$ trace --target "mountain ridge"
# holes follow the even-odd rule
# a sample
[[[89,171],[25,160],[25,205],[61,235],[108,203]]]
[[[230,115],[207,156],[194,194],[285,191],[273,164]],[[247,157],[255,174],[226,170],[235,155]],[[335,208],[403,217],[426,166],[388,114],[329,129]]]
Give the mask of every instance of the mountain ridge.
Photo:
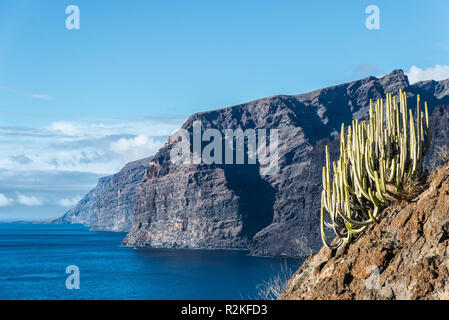
[[[252,254],[264,256],[303,256],[318,251],[321,246],[319,231],[319,196],[321,188],[321,167],[324,162],[324,145],[329,145],[332,159],[336,157],[339,145],[339,133],[342,122],[348,123],[354,119],[366,119],[370,100],[384,97],[386,93],[396,94],[399,89],[407,90],[409,106],[414,106],[416,94],[422,94],[422,100],[429,100],[432,131],[436,145],[448,144],[448,130],[449,80],[420,82],[410,85],[407,77],[402,70],[395,70],[382,78],[370,77],[297,95],[276,95],[229,107],[192,114],[181,127],[191,134],[194,121],[201,121],[203,130],[214,128],[222,132],[227,129],[279,129],[279,172],[271,176],[261,176],[259,165],[196,165],[182,166],[170,164],[170,153],[174,143],[167,141],[143,170],[141,182],[136,183],[133,212],[125,211],[133,218],[129,231],[122,245],[138,247],[143,246],[185,248],[223,248],[250,249]],[[436,151],[433,146],[425,165],[429,168],[433,168]],[[99,221],[98,228],[107,230],[110,226]]]
[[[400,89],[410,89],[414,92],[424,91],[421,83],[410,85],[406,75],[400,70],[396,70],[382,78],[369,77],[349,83],[326,88],[299,95],[277,95],[222,109],[191,115],[182,127],[191,133],[194,121],[201,121],[205,129],[212,128],[220,130],[242,128],[275,128],[280,130],[279,160],[280,172],[272,176],[258,177],[256,168],[251,171],[250,177],[260,185],[266,183],[269,187],[263,190],[267,193],[259,193],[259,199],[266,199],[265,209],[257,213],[248,209],[250,201],[239,197],[229,182],[239,174],[238,169],[230,166],[192,166],[181,169],[168,161],[172,146],[169,142],[156,154],[145,183],[141,185],[137,198],[133,227],[122,244],[132,246],[177,247],[210,247],[239,246],[243,242],[248,243],[253,255],[305,255],[318,250],[321,245],[318,229],[319,195],[324,144],[329,144],[334,158],[338,149],[338,134],[342,123],[367,117],[370,98],[383,98],[387,92],[396,93]],[[215,211],[213,206],[188,207],[180,201],[172,201],[161,195],[161,186],[157,180],[169,176],[171,181],[182,180],[182,176],[196,174],[205,175],[215,173],[220,177],[211,178],[207,183],[227,185],[226,192],[232,197],[217,199],[226,209],[221,208],[211,218],[206,211]],[[186,180],[169,192],[176,194],[175,198],[188,202],[199,201],[195,196],[183,191],[195,188],[200,192],[202,183],[193,186]],[[249,221],[259,218],[272,219],[270,223],[251,236],[244,233],[244,215],[250,216]],[[216,242],[217,235],[209,230],[219,230],[221,221],[236,220],[240,222],[225,229],[229,236]],[[247,186],[230,183],[246,190],[255,188],[254,183]],[[409,98],[411,103],[416,93],[410,93]],[[168,206],[169,214],[165,215]],[[250,199],[258,198],[253,195]]]

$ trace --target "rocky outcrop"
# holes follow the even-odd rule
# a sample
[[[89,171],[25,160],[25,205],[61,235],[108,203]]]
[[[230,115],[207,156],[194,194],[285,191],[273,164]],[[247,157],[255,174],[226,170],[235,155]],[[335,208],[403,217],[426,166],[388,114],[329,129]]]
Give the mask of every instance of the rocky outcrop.
[[[90,227],[94,230],[127,232],[131,229],[134,206],[136,196],[137,186],[142,182],[145,171],[145,169],[152,158],[146,158],[141,160],[129,163],[121,170],[117,174],[99,179],[97,186],[88,193],[77,205],[62,216],[48,222],[51,223],[63,223],[82,224]]]
[[[316,254],[308,258],[290,280],[280,299],[449,299],[449,284],[447,280],[449,276],[449,163],[431,175],[429,188],[410,203],[402,205],[392,205],[382,213],[380,223],[371,226],[353,242],[334,250],[324,247]]]
[[[415,97],[418,93],[428,100],[431,114],[431,124],[434,136],[434,145],[441,143],[448,144],[448,117],[449,81],[428,81],[410,85],[403,71],[397,70],[382,78],[370,77],[360,80],[295,96],[280,95],[222,109],[192,115],[183,126],[191,135],[194,121],[201,121],[204,130],[212,128],[224,133],[225,129],[279,129],[279,169],[276,174],[268,176],[261,175],[259,165],[175,165],[170,162],[170,152],[175,143],[170,140],[154,157],[146,170],[145,180],[139,187],[135,203],[133,226],[122,244],[132,246],[208,248],[250,248],[252,254],[271,256],[279,255],[302,256],[318,251],[321,246],[319,231],[319,214],[321,183],[321,168],[324,162],[324,145],[329,144],[333,158],[337,156],[339,131],[342,122],[349,123],[354,119],[366,119],[368,112],[369,100],[384,97],[386,93],[396,93],[400,88],[409,92],[410,106],[415,104]],[[434,167],[436,150],[431,150],[427,167]]]

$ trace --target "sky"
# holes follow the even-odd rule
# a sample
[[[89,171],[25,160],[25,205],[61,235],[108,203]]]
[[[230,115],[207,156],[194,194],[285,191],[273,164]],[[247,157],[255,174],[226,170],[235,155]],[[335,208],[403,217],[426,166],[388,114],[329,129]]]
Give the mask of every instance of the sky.
[[[449,2],[445,0],[411,1],[355,0],[339,1],[271,0],[222,1],[80,0],[1,0],[0,5],[0,219],[38,219],[62,215],[95,185],[99,177],[114,173],[128,162],[152,155],[163,145],[168,135],[179,127],[193,113],[229,106],[277,94],[297,94],[373,75],[382,76],[396,69],[403,69],[413,81],[449,78]],[[379,29],[367,29],[365,8],[373,4],[379,8]],[[76,5],[80,12],[80,28],[69,30],[66,26],[68,5]]]

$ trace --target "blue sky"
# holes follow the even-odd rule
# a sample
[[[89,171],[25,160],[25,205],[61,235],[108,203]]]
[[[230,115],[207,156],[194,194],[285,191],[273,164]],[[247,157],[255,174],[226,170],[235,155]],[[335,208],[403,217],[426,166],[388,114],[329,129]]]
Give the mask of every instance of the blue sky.
[[[449,2],[445,0],[413,1],[319,1],[231,1],[211,1],[87,0],[1,0],[0,5],[0,219],[39,218],[62,214],[94,185],[99,176],[112,173],[129,161],[153,154],[164,142],[168,134],[178,127],[192,113],[223,107],[277,94],[296,94],[372,75],[380,76],[399,68],[411,74],[415,80],[449,77]],[[365,26],[367,5],[377,5],[380,10],[380,30],[368,30]],[[81,29],[66,30],[66,7],[73,4],[79,6]]]

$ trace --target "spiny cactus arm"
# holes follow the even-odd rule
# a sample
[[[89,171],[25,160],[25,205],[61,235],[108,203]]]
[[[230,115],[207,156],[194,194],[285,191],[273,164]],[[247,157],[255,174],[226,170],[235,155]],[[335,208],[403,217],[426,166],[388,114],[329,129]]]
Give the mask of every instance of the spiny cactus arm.
[[[381,154],[381,144],[382,118],[381,120],[382,116],[381,106],[383,106],[382,100],[381,99],[377,99],[376,107],[375,110],[376,110],[375,119],[374,123],[370,124],[375,126],[374,129],[375,136],[373,140],[371,140],[376,142],[378,143],[374,143],[374,154],[379,155]]]
[[[361,220],[356,220],[352,218],[352,213],[355,212],[360,212],[364,211],[363,207],[360,206],[354,203],[360,203],[356,197],[350,195],[349,188],[348,186],[345,186],[345,194],[344,213],[347,218],[348,218],[347,222],[355,225],[359,225],[361,226],[369,224],[369,219],[365,221],[365,220],[359,221]]]
[[[324,207],[327,212],[331,212],[330,208],[325,201],[326,197],[324,189],[322,192],[321,203],[323,207]],[[327,227],[332,229],[333,227],[333,221],[328,221],[326,218],[326,216],[324,216],[324,222]]]
[[[375,144],[371,143],[370,139],[367,139],[366,142],[366,153],[363,157],[365,160],[365,168],[368,174],[373,181],[375,179],[373,165],[373,151],[374,145]]]
[[[400,138],[401,130],[400,119],[400,115],[399,106],[396,104],[394,107],[394,113],[395,123],[394,127],[396,132],[395,133],[396,138],[397,140],[399,136]]]
[[[359,146],[361,154],[364,154],[365,152],[365,143],[366,135],[365,137],[366,127],[366,123],[367,122],[363,121],[359,124],[358,128],[359,134],[358,133],[359,141]]]
[[[376,188],[376,194],[375,192],[376,197],[380,202],[381,204],[385,202],[385,200],[383,196],[381,195],[383,194],[381,184],[378,173],[377,171],[374,171],[374,177]]]
[[[345,144],[345,127],[344,123],[342,123],[340,135],[340,146],[341,146],[340,150],[340,154],[343,155],[345,154],[346,145]]]
[[[410,154],[412,161],[412,167],[411,176],[410,176],[412,179],[415,175],[417,168],[418,162],[417,145],[416,140],[416,136],[413,113],[411,109],[409,110],[410,116]]]
[[[380,207],[382,203],[381,202],[380,200],[376,198],[371,189],[372,188],[368,188],[368,194],[370,198],[370,200],[374,205],[376,207]]]
[[[325,231],[324,218],[325,220],[325,210],[323,206],[321,209],[321,220],[320,225],[321,237],[323,244],[327,247],[331,249],[335,249],[339,247],[342,243],[342,239],[339,239],[336,244],[332,245],[327,239]]]
[[[355,185],[355,188],[356,194],[362,195],[368,200],[370,200],[370,198],[368,194],[363,187],[363,185],[362,183],[357,175],[356,170],[353,166],[353,177]]]
[[[399,137],[400,145],[400,168],[398,177],[397,186],[400,186],[404,180],[405,171],[408,157],[408,152],[406,136],[407,136],[407,131],[406,127],[404,127],[404,131],[400,138]]]
[[[392,156],[392,147],[389,134],[387,130],[385,128],[385,143],[384,141],[385,147],[385,155],[384,159],[386,159],[386,163],[385,164],[386,168],[390,168],[391,164]]]
[[[423,153],[425,155],[427,154],[430,148],[431,137],[430,132],[429,122],[428,107],[427,102],[425,102],[425,120],[426,132],[425,147]]]
[[[402,122],[402,126],[401,131],[405,130],[404,131],[404,136],[407,126],[407,96],[406,92],[403,92],[402,94],[401,107],[400,114],[401,112]]]
[[[328,195],[326,191],[327,190],[323,190],[322,195],[322,204],[325,208],[327,211],[328,212],[332,212],[331,207],[331,203],[332,202],[328,201]]]
[[[354,228],[348,223],[346,225],[351,237],[352,237],[352,235],[358,234],[364,231],[367,227],[368,226],[363,226],[358,229]],[[348,236],[348,240],[347,238],[346,242],[350,241],[350,239]],[[371,220],[370,223],[371,225]]]
[[[340,209],[337,209],[337,212],[340,217],[346,222],[351,225],[360,226],[366,226],[372,223],[374,221],[370,219],[365,221],[357,221],[350,218],[342,213]]]
[[[326,170],[327,176],[326,178],[328,183],[330,183],[330,160],[329,149],[327,145],[326,146]]]
[[[387,182],[390,183],[394,181],[396,172],[396,169],[397,155],[393,158],[391,165],[389,169],[390,170],[390,174],[388,175]]]
[[[326,180],[327,174],[326,168],[324,165],[322,168],[322,183],[323,189],[325,192],[327,184],[327,178]]]
[[[354,194],[355,192],[354,188],[351,185],[348,180],[348,166],[346,162],[345,161],[342,165],[343,175],[343,182],[344,184],[347,188],[350,194]]]
[[[383,140],[383,135],[384,117],[384,103],[383,99],[381,99],[380,106],[380,122],[378,123],[379,129],[379,142],[382,142]]]
[[[416,115],[416,119],[417,125],[416,123],[417,138],[417,170],[419,170],[418,168],[420,168],[422,164],[422,160],[423,140],[423,119],[421,109],[420,101],[420,97],[421,96],[417,95],[417,104]]]
[[[374,210],[374,214],[373,211],[370,209],[368,209],[368,212],[369,216],[373,222],[377,223],[379,222],[378,218],[377,220],[378,210],[379,212],[378,207],[375,207]]]
[[[380,179],[381,189],[381,191],[384,195],[386,192],[386,164],[384,159],[382,157],[379,161]]]

